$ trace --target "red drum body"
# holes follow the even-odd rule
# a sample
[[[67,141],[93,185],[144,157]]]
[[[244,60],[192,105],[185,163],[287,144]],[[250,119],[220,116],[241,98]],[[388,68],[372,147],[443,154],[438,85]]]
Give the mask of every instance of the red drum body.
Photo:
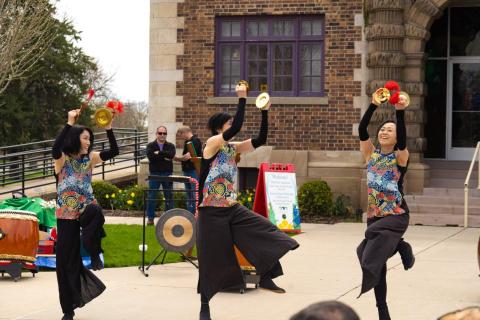
[[[12,260],[28,262],[34,262],[39,242],[39,229],[38,220],[35,214],[29,211],[13,210],[0,210],[0,260]]]

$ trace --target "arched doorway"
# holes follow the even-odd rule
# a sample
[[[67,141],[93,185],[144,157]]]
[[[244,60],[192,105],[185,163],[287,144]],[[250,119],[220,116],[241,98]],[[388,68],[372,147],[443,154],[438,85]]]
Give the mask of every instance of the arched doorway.
[[[461,4],[455,1],[455,5],[445,8],[441,17],[434,21],[430,29],[430,37],[425,46],[425,80],[426,84],[425,107],[426,112],[425,135],[427,139],[427,146],[424,154],[426,158],[437,158],[451,160],[471,160],[475,145],[480,139],[480,22],[478,18],[480,14],[480,3],[465,2]]]

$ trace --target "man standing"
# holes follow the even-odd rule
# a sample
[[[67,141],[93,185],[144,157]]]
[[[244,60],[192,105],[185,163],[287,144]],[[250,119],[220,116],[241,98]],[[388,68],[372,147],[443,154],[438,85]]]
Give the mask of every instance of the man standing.
[[[190,154],[188,145],[191,144],[190,150],[194,150],[194,156],[199,157],[202,157],[202,145],[200,139],[195,135],[193,135],[191,128],[187,126],[183,126],[177,130],[177,135],[185,141],[182,156],[175,157],[174,160],[181,161],[182,170],[184,176],[188,176],[193,178],[198,181],[198,175],[195,169],[195,165],[193,162],[192,155]],[[187,195],[188,201],[187,206],[188,210],[194,214],[196,210],[195,203],[196,197],[195,184],[191,183],[185,183],[185,188],[187,191]],[[199,158],[195,161],[199,161]]]
[[[163,126],[159,126],[156,131],[156,140],[147,144],[147,156],[149,160],[149,169],[150,175],[165,176],[170,176],[173,172],[173,166],[172,159],[174,158],[176,151],[175,145],[167,141],[166,142],[167,134],[167,128]],[[153,180],[149,180],[149,189],[156,190],[162,185],[163,192],[165,200],[165,211],[173,208],[172,188],[173,182],[162,182]],[[148,218],[147,225],[153,225],[154,223],[156,198],[156,191],[150,191],[148,197],[150,200],[147,201],[147,212]]]

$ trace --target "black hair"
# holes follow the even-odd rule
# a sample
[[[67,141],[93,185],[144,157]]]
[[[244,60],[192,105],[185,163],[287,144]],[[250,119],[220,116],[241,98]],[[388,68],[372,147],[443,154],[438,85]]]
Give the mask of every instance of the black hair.
[[[210,117],[207,124],[207,128],[211,131],[212,135],[217,135],[218,133],[217,129],[218,130],[222,129],[223,125],[231,119],[234,117],[228,113],[224,113],[220,112],[222,113],[216,113]]]
[[[303,309],[291,317],[290,320],[360,320],[359,316],[356,313],[352,308],[345,304],[341,302],[337,301],[325,301],[323,302],[315,303]]]
[[[386,124],[389,123],[393,123],[397,126],[396,121],[389,119],[391,120],[387,120],[382,123],[381,124],[378,128],[376,134],[375,138],[377,142],[376,149],[380,148],[379,143],[378,136],[382,127]],[[394,146],[394,151],[398,150],[398,147],[396,143]]]
[[[68,132],[67,136],[65,138],[63,145],[63,150],[62,150],[65,154],[70,155],[78,154],[81,150],[81,146],[80,135],[85,131],[89,132],[90,136],[90,145],[88,149],[88,154],[90,153],[93,147],[94,140],[94,136],[92,131],[89,127],[74,125]]]

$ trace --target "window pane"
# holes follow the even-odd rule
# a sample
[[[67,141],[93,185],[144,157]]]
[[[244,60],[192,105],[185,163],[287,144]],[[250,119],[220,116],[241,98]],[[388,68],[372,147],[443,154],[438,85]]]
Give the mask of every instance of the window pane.
[[[221,34],[222,32],[222,37],[230,37],[231,35],[231,22],[222,22],[222,28]]]
[[[293,21],[275,21],[273,24],[273,32],[274,36],[293,36],[294,32],[294,26]]]
[[[301,35],[305,36],[309,36],[312,35],[312,22],[307,20],[308,21],[303,21],[301,27]]]
[[[292,91],[293,89],[293,84],[292,77],[284,77],[283,80],[283,91]]]
[[[231,59],[234,60],[240,60],[240,46],[238,45],[234,46],[232,46],[232,52]]]
[[[282,79],[279,77],[275,77],[277,78],[274,78],[273,90],[276,91],[283,91],[282,88]]]
[[[322,35],[322,22],[319,18],[318,20],[313,20],[312,29],[312,35],[316,36],[318,35]]]
[[[321,78],[319,77],[311,77],[312,85],[311,91],[314,92],[320,92],[321,90]]]
[[[282,47],[280,45],[276,45],[274,49],[274,59],[281,59],[282,57]]]
[[[234,77],[239,77],[240,75],[240,61],[232,61],[231,66],[231,76]]]
[[[284,62],[284,74],[287,75],[292,75],[293,66],[293,62],[291,61],[288,61]]]
[[[240,37],[240,22],[232,22],[232,24],[231,33],[232,37]]]
[[[256,22],[248,22],[247,29],[247,36],[254,36],[254,37],[258,36],[258,23]]]
[[[311,58],[311,47],[309,46],[303,45],[301,48],[301,59],[306,60],[308,59],[309,61]]]
[[[321,59],[321,46],[319,45],[310,45],[311,49],[312,58],[313,60],[317,60]]]
[[[460,8],[451,8],[451,49],[450,56],[480,56],[480,21],[478,17],[480,14],[480,7],[466,7]]]
[[[257,46],[255,45],[249,45],[248,48],[248,59],[257,59]]]
[[[222,73],[225,74],[230,74],[230,61],[224,61],[222,64]]]
[[[261,36],[267,36],[268,34],[268,23],[266,22],[261,22],[257,25],[259,26],[258,31],[258,35]]]
[[[249,87],[250,85],[250,90],[257,91],[259,90],[259,82],[257,77],[248,77]]]
[[[259,68],[258,70],[258,74],[261,75],[266,75],[267,73],[268,68],[268,64],[267,61],[261,61],[259,62],[258,63]]]
[[[311,88],[310,83],[311,85],[311,78],[309,77],[303,77],[301,78],[300,89],[302,91],[311,91],[310,88]]]
[[[259,45],[258,48],[258,57],[261,59],[267,59],[268,57],[268,49],[267,45]]]
[[[300,75],[303,76],[307,76],[311,75],[311,61],[306,60],[308,61],[303,61],[301,62]]]
[[[284,35],[287,36],[293,36],[294,34],[294,23],[291,21],[285,21],[284,28]]]
[[[293,55],[293,45],[286,45],[288,46],[284,46],[284,58],[287,59],[292,59]]]
[[[229,61],[231,56],[231,47],[229,46],[223,46],[222,49],[222,60],[225,61]]]
[[[283,22],[281,21],[275,21],[273,24],[273,33],[275,36],[279,36],[283,34]]]
[[[249,61],[248,64],[248,74],[251,75],[256,75],[257,73],[257,62],[255,61]]]
[[[221,90],[225,92],[226,91],[230,91],[230,78],[228,77],[222,77],[221,88]]]
[[[321,75],[321,61],[312,61],[312,75],[319,76]]]

